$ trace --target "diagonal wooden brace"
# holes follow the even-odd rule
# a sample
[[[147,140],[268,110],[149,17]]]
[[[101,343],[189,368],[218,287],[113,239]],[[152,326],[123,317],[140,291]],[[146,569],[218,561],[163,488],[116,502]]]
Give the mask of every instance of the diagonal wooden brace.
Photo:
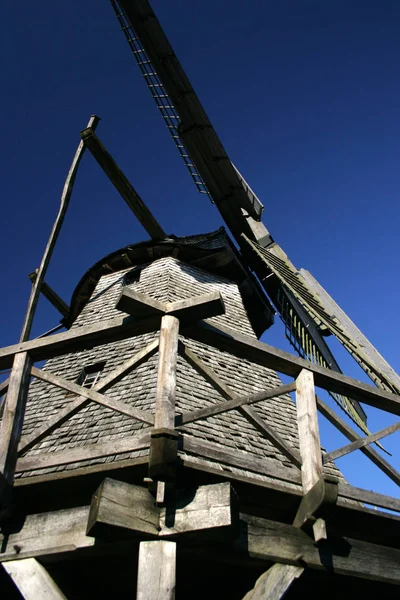
[[[294,527],[302,528],[309,523],[321,518],[325,520],[331,513],[337,502],[338,496],[338,479],[331,476],[326,476],[320,478],[308,492],[303,496],[295,518],[293,522]]]

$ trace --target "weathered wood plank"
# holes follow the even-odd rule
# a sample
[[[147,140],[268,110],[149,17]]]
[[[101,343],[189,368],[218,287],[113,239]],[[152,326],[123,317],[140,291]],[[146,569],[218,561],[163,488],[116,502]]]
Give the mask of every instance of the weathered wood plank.
[[[9,378],[7,378],[7,379],[0,383],[0,397],[7,393],[8,388],[9,384]]]
[[[130,417],[136,420],[152,425],[155,419],[151,413],[133,407],[121,401],[106,396],[96,391],[95,389],[85,388],[77,384],[46,371],[32,367],[31,371],[33,376],[49,383],[92,401],[105,407]]]
[[[225,530],[231,531],[236,525],[238,516],[236,505],[236,498],[229,482],[199,486],[193,495],[192,489],[178,494],[176,500],[172,500],[170,504],[160,510],[160,527],[159,536],[168,536],[193,532],[205,532],[208,536],[211,531],[219,533]]]
[[[137,600],[175,600],[176,562],[176,543],[171,541],[160,541],[141,542],[139,549],[138,574],[137,591]]]
[[[266,475],[281,480],[297,484],[301,483],[301,476],[299,470],[281,466],[277,461],[266,458],[260,458],[254,455],[229,448],[223,448],[209,442],[197,440],[186,435],[183,435],[183,451],[207,458],[256,473]]]
[[[80,396],[69,403],[55,415],[46,421],[30,435],[22,438],[19,447],[19,455],[25,452],[47,436],[57,427],[62,425],[65,421],[78,411],[88,404],[89,400],[88,396]],[[144,348],[135,353],[132,357],[128,359],[121,365],[117,367],[105,377],[101,379],[92,389],[98,392],[107,390],[120,380],[134,368],[139,366],[155,353],[158,347],[159,341],[157,338],[151,342]]]
[[[293,450],[279,434],[271,427],[250,407],[239,404],[237,408],[241,414],[245,416],[264,436],[282,452],[282,454],[297,466],[300,467],[301,463],[301,458],[297,451]],[[201,373],[212,386],[227,400],[239,400],[240,398],[233,392],[229,388],[215,372],[200,358],[184,344],[179,345],[181,355],[185,357],[192,366]]]
[[[317,407],[315,397],[315,392],[312,373],[304,369],[297,378],[296,383],[296,402],[300,452],[302,460],[301,473],[302,471],[302,482],[303,490],[305,494],[323,477],[322,460],[318,423]]]
[[[42,282],[40,291],[43,295],[59,312],[63,317],[67,317],[70,309],[66,302],[43,280]],[[32,273],[28,275],[32,283],[36,281],[38,273],[38,269]]]
[[[244,358],[273,369],[290,376],[297,377],[303,368],[313,373],[315,385],[322,388],[351,398],[358,401],[392,413],[400,416],[400,397],[328,369],[319,366],[306,360],[294,356],[289,353],[253,339],[230,328],[201,322],[194,325],[186,325],[181,332],[186,337],[203,342],[219,349],[224,350],[240,358]]]
[[[40,293],[40,290],[46,274],[57,239],[61,230],[68,207],[79,165],[85,150],[83,142],[80,142],[75,154],[64,185],[61,197],[60,207],[46,246],[37,274],[36,279],[32,287],[24,322],[20,338],[20,342],[24,342],[29,339],[33,320]],[[99,119],[96,115],[92,115],[87,126],[96,129]]]
[[[335,460],[352,452],[387,436],[399,430],[400,428],[400,421],[373,434],[371,434],[342,447],[325,455],[323,460],[324,464]]]
[[[339,495],[340,497],[349,499],[372,505],[390,510],[400,512],[400,499],[385,495],[361,488],[355,487],[339,481]]]
[[[5,532],[0,533],[0,545],[2,550],[0,554],[0,562],[50,554],[73,551],[79,548],[92,547],[95,543],[95,539],[86,535],[86,528],[89,512],[89,506],[36,514],[28,515],[19,531]]]
[[[292,526],[251,516],[241,515],[243,526],[242,533],[234,543],[236,549],[251,557],[269,561],[280,562],[297,565],[301,562],[301,566],[305,565],[309,568],[335,573],[396,584],[400,584],[400,550],[347,538],[336,541],[327,540],[323,546],[316,546],[313,540],[301,530]]]
[[[12,483],[17,459],[17,453],[22,427],[29,387],[31,367],[31,360],[27,353],[24,352],[15,356],[14,363],[10,378],[0,430],[0,471],[9,483]]]
[[[284,595],[294,581],[304,572],[304,568],[300,566],[277,563],[271,567],[262,575],[258,579],[253,589],[248,592],[242,600],[280,600]]]
[[[216,415],[221,414],[245,405],[257,403],[261,401],[274,398],[284,394],[292,392],[297,388],[294,382],[289,384],[286,384],[273,389],[237,398],[218,404],[186,413],[177,416],[177,422],[181,425],[187,424]]]
[[[81,132],[81,137],[85,145],[108,177],[151,238],[156,239],[164,239],[166,235],[162,228],[135,189],[96,135],[90,126]]]
[[[77,328],[51,336],[39,338],[0,349],[0,369],[8,368],[12,366],[14,355],[21,352],[28,352],[33,361],[39,361],[65,354],[95,347],[113,341],[117,341],[158,330],[160,325],[160,317],[153,317],[139,320],[132,317],[121,316],[113,319]]]
[[[175,417],[176,370],[178,346],[179,321],[177,317],[170,315],[163,315],[161,322],[159,352],[158,373],[156,395],[156,403],[155,420],[154,425],[156,429],[165,428],[174,429]]]
[[[155,505],[154,498],[147,489],[108,478],[107,477],[93,495],[88,519],[87,534],[97,537],[105,536],[110,535],[110,527],[128,530],[139,533],[150,534],[157,537],[159,530],[159,508]]]
[[[166,304],[151,297],[146,294],[138,292],[130,288],[125,287],[122,291],[116,304],[115,308],[136,317],[146,317],[154,315],[163,315],[166,310]]]
[[[221,292],[214,291],[201,295],[169,303],[166,306],[166,314],[172,315],[178,317],[183,320],[189,321],[194,321],[208,318],[220,315],[225,313],[225,307]]]
[[[317,405],[318,409],[325,418],[330,422],[344,435],[351,441],[362,439],[360,435],[357,433],[340,417],[316,395]],[[361,453],[362,452],[379,468],[392,480],[398,485],[400,486],[400,473],[378,454],[376,450],[368,446],[360,448]]]
[[[111,455],[120,454],[137,450],[148,448],[150,443],[150,434],[147,432],[139,436],[126,438],[88,445],[68,450],[64,450],[41,454],[37,454],[31,457],[23,457],[18,460],[16,471],[23,472],[70,464]]]
[[[27,600],[67,600],[65,595],[61,591],[44,567],[38,561],[33,558],[27,558],[27,559],[11,561],[3,563],[4,568],[12,579],[23,597]]]

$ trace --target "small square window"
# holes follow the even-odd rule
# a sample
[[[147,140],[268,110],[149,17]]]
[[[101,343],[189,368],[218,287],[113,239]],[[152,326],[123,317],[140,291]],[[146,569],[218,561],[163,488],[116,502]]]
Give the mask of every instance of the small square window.
[[[101,373],[105,366],[105,362],[101,362],[83,368],[76,382],[83,387],[88,388],[92,388],[98,381],[101,375]]]

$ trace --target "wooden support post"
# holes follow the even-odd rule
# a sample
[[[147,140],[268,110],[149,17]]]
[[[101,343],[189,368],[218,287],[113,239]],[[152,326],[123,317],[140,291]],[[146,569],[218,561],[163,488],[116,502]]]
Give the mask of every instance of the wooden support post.
[[[21,433],[29,386],[31,367],[31,360],[29,356],[25,351],[19,354],[16,354],[10,378],[8,392],[6,397],[4,411],[0,431],[0,471],[8,482],[12,484],[17,458],[17,451]]]
[[[284,595],[294,580],[298,578],[303,572],[304,568],[300,566],[277,563],[274,565],[258,579],[253,589],[247,593],[243,600],[280,600]]]
[[[175,600],[176,563],[176,543],[169,541],[140,542],[138,569],[137,600]]]
[[[66,302],[43,280],[41,287],[41,292],[47,299],[60,313],[63,317],[67,317],[70,309]],[[38,269],[29,275],[29,278],[34,285],[37,278],[38,273]]]
[[[66,600],[66,598],[49,574],[39,562],[33,558],[27,558],[27,559],[4,562],[3,567],[10,576],[19,590],[25,600]]]
[[[304,494],[307,494],[313,487],[323,476],[322,459],[318,423],[318,417],[313,376],[313,373],[303,368],[296,380],[296,399],[299,439],[300,451],[302,462],[301,470],[302,474],[302,485]],[[314,536],[316,540],[326,539],[326,533],[325,524],[322,519],[317,519],[314,524]]]

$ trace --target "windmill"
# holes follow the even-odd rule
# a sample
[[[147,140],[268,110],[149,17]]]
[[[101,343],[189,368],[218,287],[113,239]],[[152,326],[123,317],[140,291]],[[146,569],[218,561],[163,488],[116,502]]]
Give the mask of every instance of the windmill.
[[[85,129],[65,185],[60,211],[39,269],[32,276],[33,288],[19,344],[0,350],[0,366],[13,369],[0,391],[7,392],[0,436],[2,547],[0,559],[25,598],[90,596],[132,590],[132,561],[137,562],[137,598],[174,598],[176,584],[179,597],[195,596],[192,579],[207,571],[207,579],[195,582],[200,594],[221,594],[209,584],[223,587],[226,597],[241,597],[255,583],[245,600],[298,594],[328,583],[313,572],[334,572],[336,591],[360,590],[364,579],[374,580],[361,589],[389,594],[399,580],[398,519],[363,508],[361,502],[399,512],[397,500],[347,485],[331,460],[359,448],[397,484],[399,473],[369,445],[399,428],[397,424],[374,434],[368,432],[361,401],[399,415],[398,376],[307,271],[298,271],[261,222],[262,204],[226,154],[147,0],[111,2],[143,75],[197,189],[215,203],[236,243],[223,230],[184,238],[168,237],[97,136],[98,118],[92,117]],[[79,161],[87,148],[150,235],[151,240],[120,249],[97,262],[79,281],[68,307],[43,280],[64,217]],[[34,309],[41,291],[61,311],[67,332],[29,341]],[[334,334],[378,387],[368,386],[343,375],[325,339]],[[272,324],[273,304],[300,359],[259,342],[256,338]],[[351,444],[323,456],[319,442],[317,408],[349,438]],[[314,384],[327,390],[353,421],[369,434],[362,439],[315,394]],[[282,385],[273,369],[295,378],[295,382]],[[43,369],[32,364],[48,358]],[[296,407],[287,394],[296,391]],[[70,573],[83,580],[81,589]],[[14,493],[22,506],[18,515]]]

